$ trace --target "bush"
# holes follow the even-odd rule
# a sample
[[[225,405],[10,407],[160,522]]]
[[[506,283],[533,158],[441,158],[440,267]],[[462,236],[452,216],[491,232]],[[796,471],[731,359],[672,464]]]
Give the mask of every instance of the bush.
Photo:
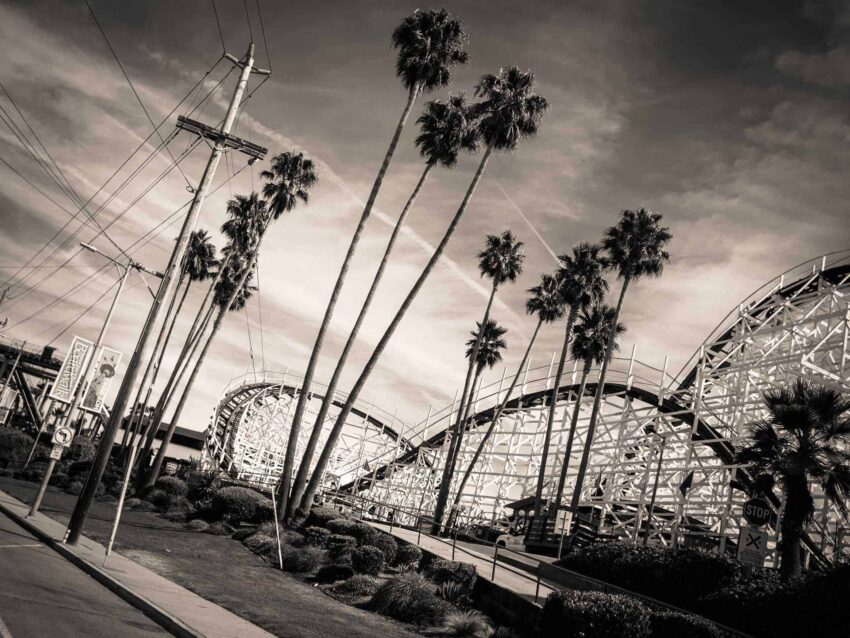
[[[275,518],[276,513],[270,499],[260,496],[259,500],[257,501],[254,515],[252,519],[253,522],[260,523],[271,521]]]
[[[172,497],[182,498],[187,496],[188,490],[186,483],[177,477],[169,476],[164,476],[157,479],[155,483],[155,488],[162,491]]]
[[[328,522],[326,526],[332,533],[354,537],[360,545],[370,545],[380,532],[366,523],[347,519],[335,519]]]
[[[351,555],[352,561],[352,566],[356,572],[369,575],[376,576],[380,573],[385,564],[385,558],[383,552],[375,546],[363,546],[353,550]]]
[[[327,541],[328,556],[332,562],[344,564],[350,564],[352,551],[356,546],[357,540],[350,536],[334,534]]]
[[[90,462],[94,459],[96,452],[96,446],[89,438],[81,436],[76,436],[63,454],[63,461],[68,462]]]
[[[216,468],[212,470],[204,470],[194,471],[189,474],[187,480],[188,494],[188,498],[197,503],[208,504],[211,500],[214,494],[221,487],[221,482],[222,472]]]
[[[426,573],[428,577],[438,585],[447,582],[455,582],[471,590],[475,582],[477,575],[476,569],[474,565],[466,563],[441,559],[435,559],[427,566]]]
[[[306,544],[319,547],[325,547],[327,544],[332,532],[322,527],[315,526],[305,527],[303,535]]]
[[[418,565],[422,558],[422,551],[418,546],[408,543],[404,543],[398,547],[395,555],[394,564],[397,566],[403,567],[418,566]]]
[[[201,532],[206,531],[209,527],[209,523],[201,519],[193,519],[187,524],[187,528],[193,531]]]
[[[242,487],[233,486],[219,489],[212,495],[211,509],[218,518],[234,523],[255,521],[260,503],[266,501],[265,497],[250,489]]]
[[[469,590],[466,586],[453,581],[448,581],[440,585],[437,589],[437,594],[440,598],[453,605],[461,609],[465,609],[471,606],[472,602]]]
[[[145,499],[158,509],[166,509],[170,503],[171,497],[166,492],[158,488],[154,488],[145,495]]]
[[[379,587],[379,581],[375,578],[371,576],[363,574],[358,574],[352,576],[333,587],[333,591],[340,594],[352,596],[371,596],[376,592]]]
[[[234,531],[233,527],[221,521],[210,523],[208,528],[203,532],[214,535],[226,536],[230,536]]]
[[[67,474],[60,472],[54,472],[49,481],[49,485],[57,487],[63,489],[69,485],[70,479]]]
[[[447,635],[451,636],[475,638],[489,638],[491,634],[492,630],[483,615],[475,611],[458,611],[447,614],[443,626],[443,632]]]
[[[341,517],[340,512],[330,508],[324,507],[313,507],[303,525],[305,528],[311,526],[322,527],[326,528],[329,522],[333,520],[337,520]]]
[[[244,545],[256,553],[263,553],[271,546],[276,548],[277,542],[275,538],[269,535],[261,533],[256,533],[242,541]]]
[[[163,517],[172,522],[186,522],[189,515],[193,513],[194,508],[191,502],[184,497],[175,497],[169,497],[168,504],[163,515]]]
[[[505,626],[498,626],[495,630],[491,636],[491,638],[521,638],[518,632],[512,628]]]
[[[370,602],[370,607],[378,612],[404,622],[408,622],[423,626],[436,625],[442,621],[448,610],[448,605],[434,594],[431,584],[421,575],[412,572],[403,574],[384,583],[376,592]]]
[[[65,489],[66,492],[73,495],[78,495],[82,492],[83,488],[83,482],[79,481],[71,481]]]
[[[591,591],[578,591],[569,590],[554,592],[547,598],[540,616],[540,627],[542,636],[564,638],[621,638],[626,635],[632,638],[648,638],[650,634],[650,612],[637,600],[629,596]]]
[[[129,509],[135,509],[139,504],[143,502],[141,499],[133,497],[125,500],[123,507]]]
[[[391,564],[395,557],[398,548],[398,544],[392,536],[386,533],[378,532],[375,537],[364,543],[365,545],[377,548],[383,553],[387,564]]]
[[[141,500],[135,505],[131,508],[136,511],[146,512],[151,511],[155,509],[153,504],[147,501]]]
[[[651,628],[651,638],[679,638],[683,637],[692,638],[721,638],[720,630],[714,624],[699,616],[669,611],[670,612],[656,612],[651,614],[650,622]]]
[[[303,573],[315,571],[321,565],[324,554],[324,551],[315,547],[286,547],[283,552],[283,562],[282,566],[283,570],[290,572]]]
[[[231,538],[238,541],[242,542],[251,536],[252,536],[258,532],[258,529],[253,527],[248,527],[246,528],[238,529],[232,534]]]
[[[335,582],[349,579],[354,575],[354,571],[350,566],[337,564],[333,564],[322,566],[316,574],[316,581],[323,584],[335,583]]]
[[[4,427],[0,427],[0,465],[17,467],[23,465],[28,457],[33,444],[33,438],[23,432]]]

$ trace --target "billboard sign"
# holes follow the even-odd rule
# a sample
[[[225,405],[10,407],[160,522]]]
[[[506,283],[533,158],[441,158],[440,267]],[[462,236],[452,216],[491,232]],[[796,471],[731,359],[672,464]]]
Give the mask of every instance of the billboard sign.
[[[4,425],[7,421],[16,401],[18,395],[18,391],[13,389],[4,388],[2,395],[0,395],[0,425]]]
[[[81,409],[99,414],[104,400],[121,357],[123,353],[104,346],[100,352],[94,368],[94,372],[86,390],[84,398],[81,404]]]
[[[70,349],[62,364],[49,396],[51,399],[70,404],[72,400],[88,358],[92,353],[93,343],[85,339],[75,336]]]

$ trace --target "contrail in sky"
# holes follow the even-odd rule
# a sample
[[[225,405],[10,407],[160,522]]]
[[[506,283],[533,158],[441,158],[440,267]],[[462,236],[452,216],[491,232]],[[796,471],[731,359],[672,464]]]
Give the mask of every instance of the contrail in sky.
[[[527,225],[532,232],[552,257],[556,263],[560,264],[557,254],[554,252],[538,231],[533,225],[520,208],[498,181],[494,180],[498,188],[507,200]]]

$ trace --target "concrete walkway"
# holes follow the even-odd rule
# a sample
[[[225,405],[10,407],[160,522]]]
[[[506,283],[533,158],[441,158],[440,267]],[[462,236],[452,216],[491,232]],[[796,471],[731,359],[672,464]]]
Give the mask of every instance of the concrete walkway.
[[[370,521],[371,525],[400,539],[407,541],[448,560],[455,560],[475,565],[479,577],[489,580],[518,594],[524,598],[541,605],[545,599],[551,592],[565,587],[558,587],[552,583],[547,583],[545,579],[538,580],[537,576],[520,569],[495,561],[493,556],[488,556],[471,549],[465,544],[456,544],[453,553],[452,539],[437,538],[424,533],[420,535],[414,530],[395,527],[391,529],[389,525]],[[519,556],[517,552],[501,549],[498,552]]]
[[[42,514],[26,518],[30,507],[0,490],[0,510],[111,590],[135,606],[174,635],[189,638],[273,638],[273,635],[219,606],[168,580],[115,552],[105,561],[105,547],[85,537],[76,546],[64,545],[65,526]]]

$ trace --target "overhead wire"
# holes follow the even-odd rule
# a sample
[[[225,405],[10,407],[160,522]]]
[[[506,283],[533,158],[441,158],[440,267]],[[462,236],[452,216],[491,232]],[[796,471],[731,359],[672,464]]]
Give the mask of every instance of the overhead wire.
[[[260,27],[267,59],[268,70],[271,71],[272,67],[270,59],[270,55],[266,36],[262,14],[260,6],[260,0],[256,0],[257,11],[259,19]]]
[[[226,46],[218,14],[215,2],[215,0],[211,0],[212,7],[221,41],[223,52],[226,53]]]
[[[247,2],[247,0],[243,0],[243,4],[245,11],[246,18],[250,39],[252,43],[254,40],[253,32],[249,12]]]

